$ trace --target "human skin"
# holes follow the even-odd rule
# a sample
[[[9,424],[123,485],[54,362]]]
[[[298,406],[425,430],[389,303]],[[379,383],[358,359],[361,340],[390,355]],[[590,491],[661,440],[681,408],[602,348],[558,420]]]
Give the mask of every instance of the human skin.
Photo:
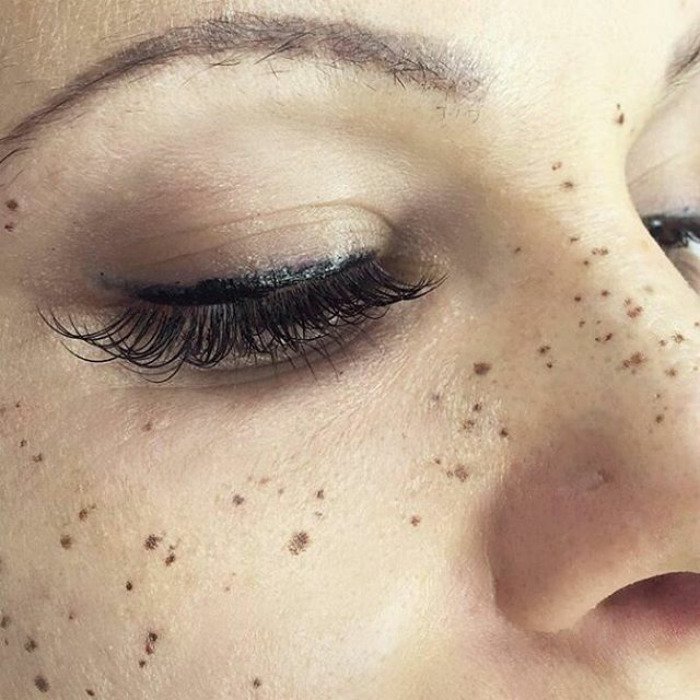
[[[220,56],[183,59],[136,74],[37,129],[27,147],[2,164],[0,188],[0,698],[11,700],[46,695],[61,698],[697,698],[700,694],[700,587],[693,576],[668,576],[655,592],[636,586],[626,601],[596,607],[621,588],[665,573],[700,573],[699,260],[691,246],[671,260],[643,226],[640,215],[700,211],[699,74],[667,87],[668,67],[700,19],[700,2],[671,0],[562,2],[555,0],[354,0],[236,3],[235,11],[339,23],[439,46],[473,75],[448,93],[419,84],[420,75],[381,75],[369,65],[353,68],[262,51],[236,65],[210,66]],[[184,369],[169,382],[154,384],[116,362],[94,365],[72,356],[86,346],[63,340],[41,320],[37,307],[97,314],[104,302],[91,283],[99,273],[154,282],[225,274],[246,259],[331,254],[343,248],[348,225],[370,244],[390,245],[414,278],[427,265],[445,280],[422,298],[397,304],[332,356],[280,370]],[[233,16],[226,3],[179,1],[0,0],[0,134],[6,134],[77,74],[126,45],[208,17]],[[6,138],[0,159],[17,145]]]

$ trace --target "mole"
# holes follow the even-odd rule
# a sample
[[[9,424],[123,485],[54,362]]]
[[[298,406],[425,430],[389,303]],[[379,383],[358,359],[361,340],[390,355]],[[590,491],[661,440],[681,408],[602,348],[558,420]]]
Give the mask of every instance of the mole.
[[[12,211],[16,211],[19,207],[18,203],[15,199],[11,199],[6,202],[6,206],[8,210]]]
[[[39,691],[45,693],[49,691],[50,685],[44,676],[38,674],[34,679],[34,683]]]
[[[288,544],[288,548],[291,553],[295,555],[299,554],[307,548],[309,541],[309,535],[303,531],[294,533]]]

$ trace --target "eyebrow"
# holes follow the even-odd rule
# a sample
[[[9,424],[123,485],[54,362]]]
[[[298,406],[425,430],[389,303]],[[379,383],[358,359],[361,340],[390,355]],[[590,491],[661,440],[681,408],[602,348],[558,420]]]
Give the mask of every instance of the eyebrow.
[[[45,103],[27,116],[0,140],[0,147],[28,141],[40,128],[65,116],[83,101],[132,75],[188,57],[212,57],[211,67],[240,65],[246,57],[257,56],[256,63],[279,57],[323,62],[332,67],[346,67],[386,74],[402,87],[415,86],[426,91],[435,91],[478,102],[483,96],[484,74],[475,60],[430,44],[426,39],[405,35],[385,34],[348,22],[331,22],[294,16],[271,17],[250,13],[235,13],[229,17],[202,20],[129,45],[79,74]],[[20,146],[0,159],[0,163],[27,148]]]

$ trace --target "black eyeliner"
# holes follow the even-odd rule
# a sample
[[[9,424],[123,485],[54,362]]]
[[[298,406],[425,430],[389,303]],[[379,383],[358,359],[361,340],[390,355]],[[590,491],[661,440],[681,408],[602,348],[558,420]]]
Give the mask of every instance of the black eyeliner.
[[[366,263],[376,258],[375,252],[364,252],[353,254],[340,260],[331,259],[295,267],[289,266],[250,273],[234,278],[214,278],[202,280],[193,285],[185,287],[175,284],[158,284],[139,287],[130,284],[129,292],[138,299],[149,303],[176,306],[192,306],[234,302],[238,300],[251,299],[260,299],[281,289],[302,283],[321,280]]]

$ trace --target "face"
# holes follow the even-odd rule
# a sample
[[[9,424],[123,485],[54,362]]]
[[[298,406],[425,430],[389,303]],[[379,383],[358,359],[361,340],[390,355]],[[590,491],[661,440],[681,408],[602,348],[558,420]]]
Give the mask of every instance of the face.
[[[195,3],[188,0],[21,3],[2,0],[0,100],[0,464],[0,697],[127,698],[692,698],[700,687],[700,444],[698,440],[700,317],[700,158],[697,0],[626,2],[334,1]]]

